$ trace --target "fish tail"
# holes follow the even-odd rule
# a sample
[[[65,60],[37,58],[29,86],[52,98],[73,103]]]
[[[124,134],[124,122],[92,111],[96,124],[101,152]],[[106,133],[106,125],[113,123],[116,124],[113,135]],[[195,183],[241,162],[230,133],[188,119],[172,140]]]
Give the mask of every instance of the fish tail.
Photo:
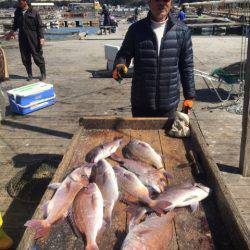
[[[97,242],[91,242],[93,243],[88,243],[85,249],[88,250],[99,250],[99,248],[97,244],[95,243]]]
[[[111,220],[110,216],[107,216],[103,218],[105,228],[110,228],[111,226]]]
[[[29,228],[34,228],[36,231],[35,235],[35,239],[37,239],[48,235],[51,227],[51,224],[45,220],[30,220],[26,222],[24,226],[28,227]]]
[[[165,212],[163,211],[167,211],[168,207],[173,204],[167,201],[157,200],[152,200],[150,204],[149,204],[152,209],[158,214],[161,214]]]

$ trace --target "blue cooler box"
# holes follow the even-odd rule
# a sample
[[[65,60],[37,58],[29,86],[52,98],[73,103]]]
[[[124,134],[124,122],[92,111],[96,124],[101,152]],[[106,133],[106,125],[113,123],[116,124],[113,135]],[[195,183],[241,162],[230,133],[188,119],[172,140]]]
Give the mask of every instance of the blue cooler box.
[[[52,84],[47,84],[43,82],[39,82],[21,87],[7,91],[8,96],[11,110],[12,112],[20,114],[27,114],[43,108],[51,105],[55,103],[55,94],[54,89]]]

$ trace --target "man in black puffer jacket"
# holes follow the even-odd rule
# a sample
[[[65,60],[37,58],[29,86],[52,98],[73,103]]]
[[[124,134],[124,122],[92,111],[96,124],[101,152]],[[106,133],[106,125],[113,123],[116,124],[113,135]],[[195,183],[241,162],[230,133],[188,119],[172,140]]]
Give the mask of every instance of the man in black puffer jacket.
[[[195,94],[195,90],[193,64],[193,54],[191,36],[187,26],[180,21],[175,21],[169,12],[172,6],[171,0],[150,0],[150,11],[147,17],[131,25],[126,35],[124,42],[115,59],[113,77],[117,80],[121,80],[127,71],[127,68],[130,64],[132,58],[134,58],[134,74],[132,84],[131,96],[132,112],[133,116],[138,117],[151,117],[172,116],[177,108],[180,100],[180,82],[182,83],[184,98],[187,100],[186,105],[192,105],[192,100]]]

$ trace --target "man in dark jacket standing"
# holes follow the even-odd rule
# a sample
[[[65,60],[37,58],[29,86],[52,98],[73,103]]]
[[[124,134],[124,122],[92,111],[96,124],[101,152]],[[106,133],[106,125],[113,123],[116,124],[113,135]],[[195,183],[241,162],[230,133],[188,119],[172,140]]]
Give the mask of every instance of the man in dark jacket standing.
[[[32,56],[35,63],[40,69],[41,75],[40,80],[45,80],[46,78],[45,61],[43,55],[42,47],[45,43],[44,38],[42,23],[39,13],[35,10],[30,7],[28,0],[18,0],[18,7],[15,12],[14,20],[14,24],[11,32],[7,35],[7,39],[15,37],[15,33],[19,28],[19,44],[21,55],[22,61],[26,69],[28,76],[27,80],[29,81],[33,79],[32,71],[32,67],[31,56]]]
[[[130,64],[132,58],[134,58],[134,74],[132,84],[131,94],[132,114],[136,117],[151,117],[172,116],[175,112],[178,106],[180,99],[180,81],[182,84],[185,101],[185,110],[191,109],[192,103],[195,94],[195,90],[193,64],[193,56],[191,36],[187,26],[179,21],[175,21],[170,14],[170,10],[172,6],[171,0],[151,0],[149,4],[150,6],[150,11],[147,17],[131,25],[127,33],[121,48],[115,59],[113,76],[116,80],[120,81],[127,71],[127,68]]]

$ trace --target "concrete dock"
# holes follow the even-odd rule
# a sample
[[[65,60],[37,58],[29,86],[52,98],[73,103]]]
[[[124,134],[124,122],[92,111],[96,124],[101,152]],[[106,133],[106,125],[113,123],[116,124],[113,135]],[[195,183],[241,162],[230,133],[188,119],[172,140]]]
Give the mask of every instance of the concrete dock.
[[[0,126],[0,209],[4,219],[4,228],[15,240],[15,248],[24,231],[23,224],[28,218],[32,217],[36,204],[26,204],[10,197],[6,190],[6,186],[14,176],[18,175],[20,171],[32,163],[55,158],[60,160],[77,128],[79,118],[88,115],[106,115],[131,116],[130,107],[130,93],[131,79],[125,79],[121,85],[117,83],[105,73],[106,63],[104,56],[104,44],[121,45],[128,24],[122,24],[116,34],[99,36],[90,36],[85,40],[52,41],[47,43],[43,50],[47,64],[48,83],[53,83],[57,97],[57,103],[52,106],[25,116],[12,115],[7,108],[5,121]],[[250,178],[244,178],[240,176],[238,169],[241,128],[241,116],[219,109],[207,109],[207,107],[216,107],[220,105],[215,94],[209,91],[201,78],[196,78],[197,96],[194,111],[204,136],[214,158],[218,164],[227,186],[234,198],[238,209],[245,223],[248,235],[250,231]],[[219,37],[193,36],[195,68],[208,72],[215,68],[222,67],[240,61],[241,43],[241,37],[237,36]],[[1,84],[4,91],[27,84],[25,78],[26,74],[22,65],[17,42],[6,46],[6,51],[9,68],[10,80]],[[34,66],[34,76],[39,76],[39,70]]]

